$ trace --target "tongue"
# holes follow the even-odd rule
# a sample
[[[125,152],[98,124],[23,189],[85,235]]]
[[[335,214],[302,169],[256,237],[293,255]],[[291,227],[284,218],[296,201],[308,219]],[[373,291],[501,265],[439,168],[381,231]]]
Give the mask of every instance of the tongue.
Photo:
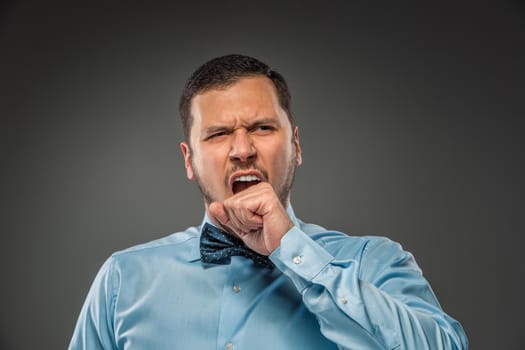
[[[242,181],[237,181],[233,183],[233,192],[234,194],[244,190],[260,182],[258,181],[248,181],[250,182]]]

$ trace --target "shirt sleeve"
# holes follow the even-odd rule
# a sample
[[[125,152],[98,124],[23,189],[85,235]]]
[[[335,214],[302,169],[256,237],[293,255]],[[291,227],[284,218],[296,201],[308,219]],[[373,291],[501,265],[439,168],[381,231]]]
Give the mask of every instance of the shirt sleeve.
[[[116,274],[114,271],[114,261],[111,257],[104,264],[99,271],[91,287],[81,311],[70,343],[68,349],[73,350],[87,349],[91,350],[106,349],[116,349],[114,338],[113,325],[114,305],[118,281],[114,278]]]
[[[356,240],[342,234],[333,235],[328,245],[331,249],[326,248],[326,242],[317,242],[297,227],[293,227],[281,240],[281,246],[272,253],[270,258],[281,271],[291,279],[302,296],[304,304],[318,319],[323,335],[338,345],[340,349],[459,349],[468,349],[467,340],[461,325],[442,311],[430,287],[410,253],[403,251],[400,245],[385,238],[374,237],[366,242],[361,249],[355,249]]]

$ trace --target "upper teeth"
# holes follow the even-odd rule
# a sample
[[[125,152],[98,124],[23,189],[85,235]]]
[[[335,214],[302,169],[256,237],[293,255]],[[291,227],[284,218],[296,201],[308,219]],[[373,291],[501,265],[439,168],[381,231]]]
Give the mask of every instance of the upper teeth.
[[[252,181],[260,181],[260,180],[257,176],[253,175],[247,175],[243,176],[240,176],[236,178],[235,178],[234,182],[241,181],[249,182]]]

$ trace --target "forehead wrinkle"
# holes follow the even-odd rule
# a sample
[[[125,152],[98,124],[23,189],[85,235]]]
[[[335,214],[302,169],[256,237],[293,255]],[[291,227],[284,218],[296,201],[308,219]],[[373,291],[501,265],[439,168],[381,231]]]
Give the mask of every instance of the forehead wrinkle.
[[[239,94],[239,85],[262,79],[258,77],[256,78],[244,78],[230,86],[220,89],[211,89],[198,94],[194,97],[191,106],[192,113],[194,117],[193,125],[195,125],[196,119],[200,120],[200,128],[201,132],[217,128],[236,128],[239,124],[244,127],[249,126],[254,123],[252,119],[268,116],[267,119],[273,119],[273,123],[281,125],[280,115],[283,111],[279,103],[275,89],[271,81],[265,81],[268,78],[263,78],[265,83],[269,88],[262,91],[255,89],[250,85]]]
[[[205,130],[213,128],[227,128],[239,126],[243,126],[243,127],[266,123],[279,124],[278,116],[275,115],[275,111],[260,111],[260,109],[256,109],[255,111],[251,111],[252,108],[239,108],[242,110],[236,110],[231,113],[216,114],[205,121],[203,119],[203,123]]]
[[[222,122],[218,122],[204,128],[203,131],[205,134],[223,130],[233,130],[242,127],[248,129],[250,129],[260,125],[265,125],[280,126],[281,124],[279,118],[275,117],[270,117],[260,116],[262,117],[257,117],[246,119],[242,117],[236,118],[234,116],[234,123]]]

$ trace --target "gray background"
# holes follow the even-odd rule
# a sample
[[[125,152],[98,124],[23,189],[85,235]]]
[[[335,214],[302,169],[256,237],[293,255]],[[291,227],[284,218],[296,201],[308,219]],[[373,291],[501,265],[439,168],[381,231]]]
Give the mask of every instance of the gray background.
[[[305,220],[353,234],[378,234],[390,236],[415,255],[445,309],[464,325],[473,349],[525,349],[522,246],[523,224],[523,138],[521,128],[524,111],[525,18],[523,4],[503,1],[481,4],[458,2],[413,3],[279,2],[217,1],[207,4],[159,6],[131,4],[124,6],[66,2],[4,3],[1,8],[0,46],[2,253],[0,257],[0,349],[65,349],[84,298],[96,272],[110,252],[163,236],[200,222],[203,213],[201,200],[195,185],[186,180],[178,144],[181,139],[177,108],[178,98],[185,79],[199,64],[214,56],[233,52],[255,55],[283,73],[291,86],[304,154],[292,198],[297,215]]]

